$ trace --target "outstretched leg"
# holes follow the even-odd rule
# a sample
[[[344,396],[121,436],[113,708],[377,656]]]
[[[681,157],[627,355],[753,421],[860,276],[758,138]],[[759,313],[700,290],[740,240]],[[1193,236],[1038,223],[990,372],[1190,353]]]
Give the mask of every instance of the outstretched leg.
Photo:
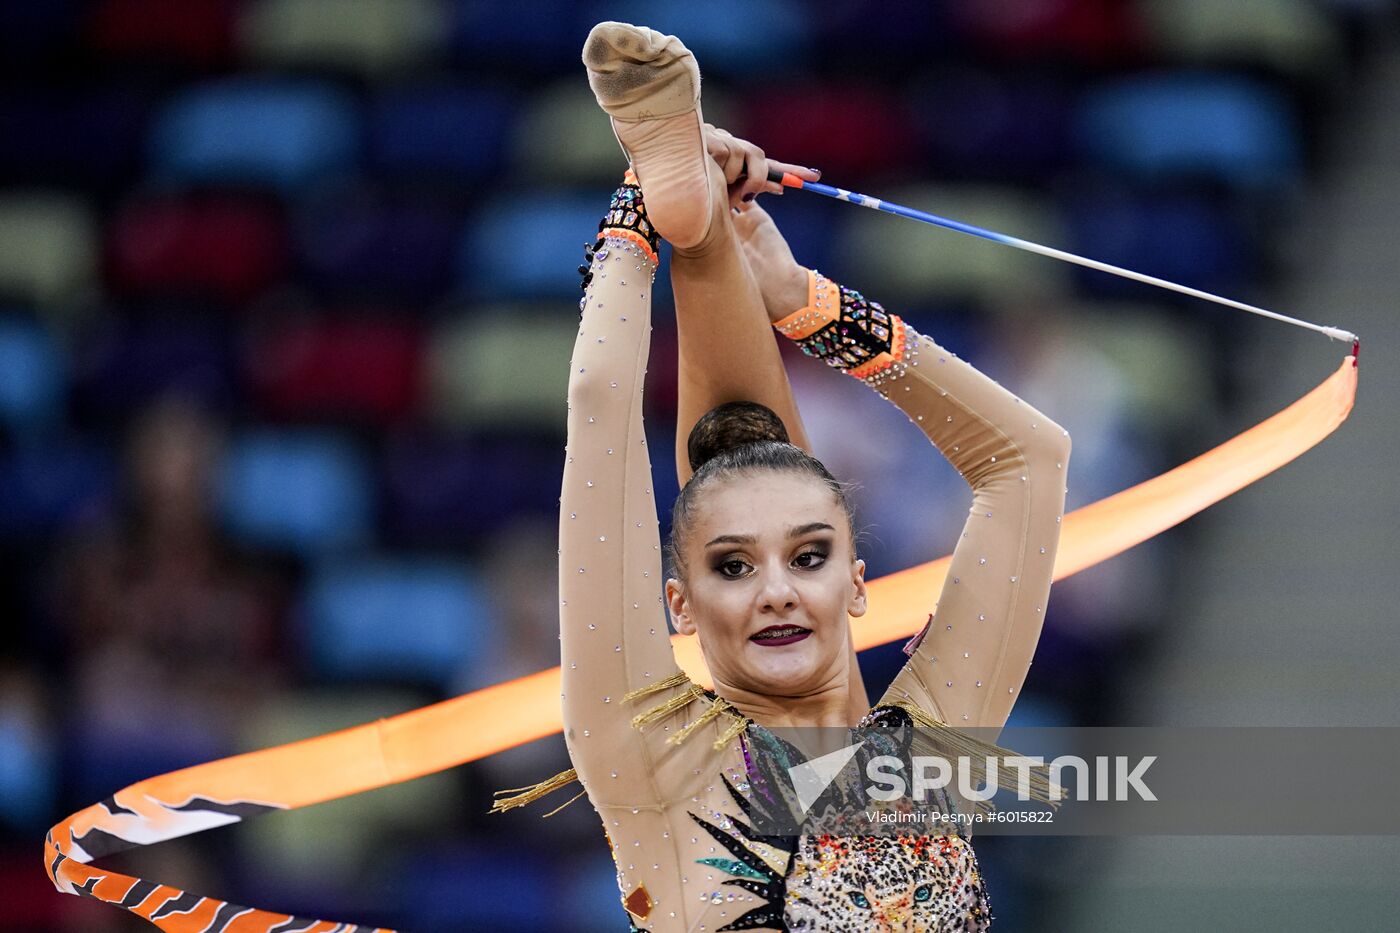
[[[761,297],[736,240],[729,209],[760,191],[782,191],[767,179],[768,163],[760,150],[704,123],[701,106],[699,69],[693,56],[676,37],[628,24],[608,22],[593,27],[582,54],[592,90],[606,112],[645,194],[651,223],[673,247],[672,276],[679,340],[679,376],[676,450],[678,477],[683,486],[692,473],[686,451],[690,430],[706,411],[726,401],[749,400],[768,406],[782,419],[793,443],[811,452]],[[814,180],[816,174],[796,166],[780,165]]]
[[[803,426],[760,289],[745,257],[727,200],[723,177],[717,164],[711,163],[710,172],[716,211],[705,239],[693,249],[673,249],[671,271],[678,336],[678,397],[676,450],[678,477],[683,486],[692,473],[687,455],[687,443],[692,426],[711,408],[731,400],[750,400],[767,406],[781,418],[793,443],[811,454],[811,445]]]
[[[609,22],[593,27],[582,54],[596,98],[608,114],[647,201],[650,220],[673,247],[672,274],[679,342],[678,408],[676,445],[678,478],[683,486],[692,475],[687,450],[690,430],[708,410],[727,401],[746,400],[766,405],[782,419],[792,443],[812,454],[782,361],[763,292],[748,264],[729,209],[751,202],[757,192],[782,190],[767,180],[768,163],[759,150],[705,124],[700,107],[700,75],[693,56],[675,37],[627,24]],[[869,707],[854,647],[850,648],[850,711],[853,724]],[[782,168],[815,180],[812,170],[777,163]]]

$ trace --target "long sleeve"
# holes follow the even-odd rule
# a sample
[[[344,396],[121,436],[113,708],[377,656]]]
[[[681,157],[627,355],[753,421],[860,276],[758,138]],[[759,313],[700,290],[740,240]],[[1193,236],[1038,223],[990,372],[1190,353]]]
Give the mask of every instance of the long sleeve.
[[[926,628],[905,647],[909,658],[880,703],[910,703],[939,721],[960,728],[1004,726],[1024,681],[1041,631],[1049,593],[1065,499],[1070,438],[1063,428],[1005,388],[860,294],[813,272],[809,275],[809,305],[773,325],[810,354],[862,381],[900,408],[962,475],[972,489],[972,503],[942,590]]]
[[[633,806],[668,799],[693,781],[694,758],[704,750],[694,745],[668,745],[664,740],[685,709],[685,694],[698,698],[675,662],[667,626],[657,512],[642,417],[643,384],[650,344],[650,298],[656,262],[655,239],[646,222],[636,185],[623,185],[614,196],[590,266],[569,378],[566,457],[560,498],[559,571],[563,719],[566,740],[575,769],[595,806]],[[625,694],[650,687],[649,700],[676,699],[675,716],[640,730],[631,724],[640,707]]]

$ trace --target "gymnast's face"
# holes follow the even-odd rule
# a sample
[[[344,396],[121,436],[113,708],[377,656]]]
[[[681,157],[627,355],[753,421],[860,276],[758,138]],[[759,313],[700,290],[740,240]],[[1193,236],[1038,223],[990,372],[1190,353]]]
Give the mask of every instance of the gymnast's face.
[[[848,615],[862,616],[866,609],[865,564],[854,555],[848,517],[830,489],[821,480],[795,472],[761,471],[715,481],[702,490],[683,543],[686,581],[667,580],[666,591],[674,625],[681,634],[696,634],[716,685],[775,697],[803,697],[848,680],[850,655]]]

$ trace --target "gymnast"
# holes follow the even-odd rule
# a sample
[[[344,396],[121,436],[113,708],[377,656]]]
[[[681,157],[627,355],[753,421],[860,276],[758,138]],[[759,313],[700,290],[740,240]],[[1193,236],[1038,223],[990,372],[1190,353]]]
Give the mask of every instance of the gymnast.
[[[777,190],[770,167],[815,180],[811,169],[769,161],[757,147],[703,122],[698,64],[677,37],[611,21],[594,27],[582,52],[591,86],[631,165],[590,252],[569,381],[567,442],[560,511],[560,614],[564,734],[577,777],[601,817],[632,930],[983,930],[991,923],[990,901],[969,841],[960,835],[758,837],[751,829],[749,747],[760,730],[792,726],[844,727],[901,722],[960,729],[1004,726],[1026,676],[1044,618],[1065,498],[1070,436],[1055,422],[870,299],[798,264],[755,195]],[[971,510],[928,624],[905,648],[910,660],[872,708],[857,666],[848,618],[866,613],[867,592],[846,489],[812,455],[770,327],[831,366],[865,383],[900,408],[962,475],[972,489]],[[665,570],[641,411],[658,236],[670,242],[679,344],[678,470],[683,488],[673,507]],[[697,636],[715,687],[703,690],[677,668],[666,613],[679,634]]]
[[[602,819],[631,930],[984,930],[992,920],[990,901],[966,832],[873,835],[803,822],[796,834],[754,829],[772,811],[765,752],[789,750],[778,727],[819,726],[850,744],[851,728],[928,736],[935,753],[1005,754],[966,730],[1001,731],[1020,691],[1038,640],[1052,580],[1108,560],[1287,464],[1334,432],[1355,404],[1360,337],[1342,328],[1320,325],[1020,239],[820,184],[814,170],[767,160],[760,149],[704,122],[695,59],[676,38],[626,24],[602,23],[583,49],[590,82],[631,164],[586,255],[580,328],[569,375],[568,439],[560,514],[562,722],[574,768],[495,802],[493,812],[519,807],[577,779]],[[1059,425],[865,296],[799,265],[755,195],[781,190],[768,173],[796,186],[1310,329],[1352,346],[1328,379],[1283,410],[1184,465],[1063,517],[1069,437]],[[119,906],[165,930],[304,930],[355,926],[244,906],[96,866],[95,859],[264,814],[304,807],[442,771],[553,730],[551,670],[364,725],[145,778],[55,823],[44,838],[43,866],[57,890]],[[972,506],[926,624],[904,647],[908,662],[872,707],[856,663],[850,618],[867,613],[867,589],[845,488],[812,456],[769,325],[813,356],[869,385],[906,414],[972,487]],[[678,474],[684,488],[673,507],[665,580],[641,416],[642,381],[649,348],[650,292],[660,237],[670,241],[679,338]],[[667,613],[678,632],[695,637],[714,686],[705,690],[678,668],[667,631]],[[859,641],[882,644],[891,628],[883,617]],[[964,808],[968,800],[946,792],[940,804]],[[519,722],[498,717],[514,703]]]

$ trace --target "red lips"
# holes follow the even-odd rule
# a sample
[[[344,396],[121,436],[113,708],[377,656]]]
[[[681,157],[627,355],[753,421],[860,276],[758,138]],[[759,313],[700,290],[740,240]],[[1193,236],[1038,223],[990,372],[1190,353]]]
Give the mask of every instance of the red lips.
[[[780,646],[794,643],[803,639],[811,634],[811,630],[799,626],[787,624],[780,624],[766,627],[749,638],[755,643],[767,646]]]

